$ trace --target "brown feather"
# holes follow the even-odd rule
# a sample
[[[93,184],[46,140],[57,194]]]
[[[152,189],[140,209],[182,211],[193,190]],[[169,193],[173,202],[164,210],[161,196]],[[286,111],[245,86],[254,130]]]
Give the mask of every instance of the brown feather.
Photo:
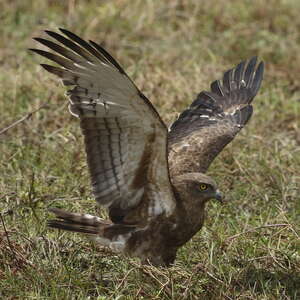
[[[244,126],[249,120],[252,114],[253,109],[251,103],[259,89],[263,76],[263,62],[256,66],[257,59],[255,57],[246,62],[242,62],[235,68],[224,73],[223,81],[216,81],[211,84],[211,92],[201,92],[188,109],[182,112],[177,120],[171,125],[168,137],[169,145],[169,167],[172,175],[188,172],[205,172],[213,160]]]
[[[94,241],[110,248],[116,252],[139,257],[143,263],[150,263],[156,265],[171,265],[175,260],[177,249],[191,239],[203,226],[205,218],[205,204],[212,198],[220,199],[220,194],[214,181],[208,176],[201,173],[206,171],[212,161],[250,119],[253,109],[251,103],[261,84],[263,73],[263,63],[257,64],[257,59],[253,58],[248,62],[242,62],[235,68],[224,73],[223,79],[212,83],[210,92],[201,92],[189,108],[185,110],[173,124],[168,135],[165,125],[157,112],[148,99],[140,92],[115,59],[97,43],[93,42],[88,43],[73,33],[64,29],[59,30],[66,36],[50,31],[45,32],[64,46],[45,39],[37,38],[35,40],[53,50],[56,54],[41,50],[30,49],[34,52],[58,64],[60,67],[43,64],[44,69],[62,79],[64,85],[74,85],[67,93],[70,112],[80,119],[80,124],[84,137],[87,160],[94,195],[98,203],[108,208],[110,221],[86,214],[71,213],[57,208],[49,209],[57,218],[48,222],[49,227],[83,233]]]

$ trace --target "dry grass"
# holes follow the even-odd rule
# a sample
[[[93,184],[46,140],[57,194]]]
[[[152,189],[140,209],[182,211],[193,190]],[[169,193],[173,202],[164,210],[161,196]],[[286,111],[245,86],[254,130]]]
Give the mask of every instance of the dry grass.
[[[298,299],[300,294],[299,224],[300,116],[300,21],[299,16],[300,2],[296,0],[210,1],[157,1],[153,0],[111,1],[42,1],[0,0],[1,11],[0,72],[0,130],[25,117],[22,122],[0,135],[0,197],[1,218],[0,227],[0,298],[5,299]],[[102,248],[96,248],[76,235],[48,230],[45,223],[48,218],[47,207],[54,206],[64,207],[74,211],[94,212],[95,205],[91,195],[78,122],[68,114],[62,87],[58,87],[57,80],[37,66],[41,60],[27,52],[27,48],[36,46],[31,37],[43,35],[43,29],[67,28],[84,37],[100,41],[122,64],[140,88],[156,106],[166,122],[171,122],[181,110],[189,104],[198,92],[209,87],[211,81],[221,76],[222,72],[246,58],[257,55],[267,63],[263,86],[255,101],[255,113],[249,125],[230,146],[226,148],[211,167],[210,172],[217,180],[230,201],[224,207],[210,202],[206,227],[181,250],[175,265],[169,269],[142,267],[134,260],[123,259]],[[27,114],[41,107],[33,116]]]

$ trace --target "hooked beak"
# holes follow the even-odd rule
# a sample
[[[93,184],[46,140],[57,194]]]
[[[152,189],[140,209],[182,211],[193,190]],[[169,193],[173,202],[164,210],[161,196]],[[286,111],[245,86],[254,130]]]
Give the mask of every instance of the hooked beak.
[[[221,203],[223,203],[223,197],[221,192],[217,189],[215,193],[215,199]]]

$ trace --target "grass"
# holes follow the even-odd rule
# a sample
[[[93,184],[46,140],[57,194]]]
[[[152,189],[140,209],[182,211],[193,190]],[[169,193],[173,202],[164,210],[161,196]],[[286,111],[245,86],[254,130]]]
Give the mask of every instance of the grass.
[[[0,128],[4,128],[23,117],[29,117],[0,136],[0,212],[0,299],[275,299],[299,299],[300,293],[299,217],[300,147],[300,53],[300,2],[296,0],[244,1],[175,1],[135,0],[129,1],[41,1],[1,0],[0,54]],[[35,47],[34,36],[43,36],[42,29],[67,28],[84,37],[101,42],[120,61],[142,91],[150,98],[166,122],[170,123],[182,109],[188,105],[200,90],[207,89],[211,81],[220,77],[223,71],[256,54],[266,62],[265,80],[255,102],[255,112],[250,123],[213,163],[209,173],[215,177],[229,201],[224,207],[212,202],[208,206],[208,215],[205,226],[188,244],[181,248],[175,265],[168,269],[140,266],[137,260],[118,257],[106,249],[94,246],[77,235],[47,229],[48,207],[59,206],[73,211],[96,212],[95,203],[91,194],[78,122],[67,111],[64,91],[55,78],[41,69],[37,64],[44,61],[28,52],[26,48]],[[31,115],[26,115],[40,107],[44,107]]]

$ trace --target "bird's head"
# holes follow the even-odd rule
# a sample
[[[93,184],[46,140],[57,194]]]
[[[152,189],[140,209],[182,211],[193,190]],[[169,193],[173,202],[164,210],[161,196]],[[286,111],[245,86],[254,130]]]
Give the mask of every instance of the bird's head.
[[[204,174],[200,173],[186,173],[175,177],[172,183],[177,191],[180,195],[180,198],[184,198],[187,199],[192,200],[194,204],[203,204],[211,199],[215,199],[222,203],[222,199],[223,200],[221,192],[218,190],[216,182],[210,177]]]

